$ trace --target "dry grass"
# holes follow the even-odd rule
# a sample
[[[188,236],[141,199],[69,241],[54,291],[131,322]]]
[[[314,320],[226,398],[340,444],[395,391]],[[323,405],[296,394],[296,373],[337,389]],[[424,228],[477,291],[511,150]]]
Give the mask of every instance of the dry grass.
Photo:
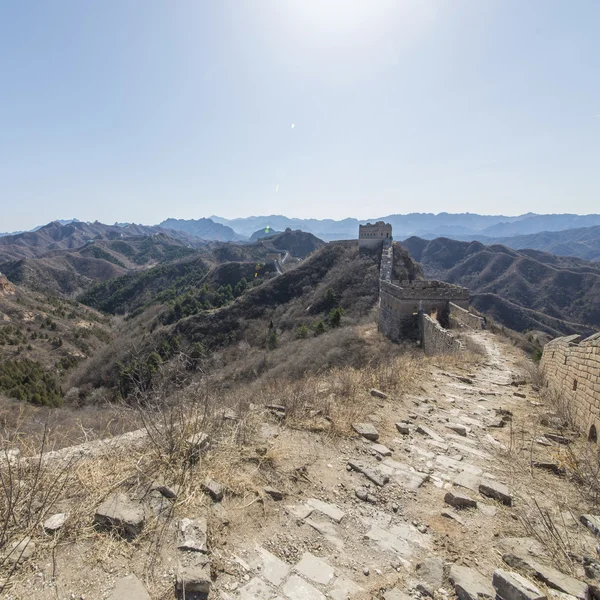
[[[190,373],[178,360],[168,365],[155,387],[128,400],[128,405],[118,407],[122,420],[130,425],[140,423],[146,435],[136,445],[104,444],[101,453],[65,460],[39,461],[23,458],[10,473],[5,463],[0,466],[3,487],[0,491],[0,514],[11,514],[0,542],[0,556],[10,543],[30,535],[37,545],[37,552],[46,555],[77,542],[87,548],[94,564],[105,565],[116,555],[133,558],[134,570],[145,579],[155,598],[166,592],[164,579],[154,575],[165,540],[172,538],[176,519],[209,514],[209,504],[200,484],[208,477],[216,479],[227,489],[226,509],[236,518],[245,519],[253,503],[264,508],[264,486],[271,485],[285,491],[304,480],[306,466],[314,457],[315,450],[306,437],[312,432],[322,432],[321,442],[352,435],[351,423],[364,420],[373,408],[372,387],[386,392],[391,402],[401,402],[403,395],[418,390],[430,363],[468,370],[478,357],[469,353],[427,359],[420,353],[386,348],[366,367],[339,366],[289,379],[268,377],[225,387],[222,380],[189,381]],[[107,496],[118,491],[147,503],[163,502],[165,510],[158,515],[151,511],[142,533],[132,541],[125,541],[116,534],[98,531],[93,524],[94,510]],[[49,537],[40,524],[54,512],[67,512],[68,519],[59,533]],[[150,490],[156,480],[181,489],[175,501],[163,500]],[[201,431],[209,435],[210,445],[199,455],[192,455],[187,440]],[[2,436],[10,441],[25,439],[26,419],[16,419],[10,432],[7,423]],[[277,433],[284,427],[296,430],[294,447],[289,436],[270,435],[267,445],[261,432],[266,427]],[[14,577],[14,568],[0,561],[0,577]],[[218,525],[211,520],[210,536],[219,536]],[[39,445],[24,452],[27,457],[39,454]],[[370,345],[368,330],[357,332]],[[268,405],[281,405],[284,411],[271,410]]]
[[[207,476],[216,479],[227,489],[232,509],[239,510],[263,499],[265,485],[286,486],[290,477],[302,477],[301,473],[281,474],[281,466],[303,455],[302,448],[291,448],[278,437],[258,453],[250,443],[266,422],[272,428],[286,427],[310,431],[322,431],[331,436],[352,435],[351,423],[365,418],[372,401],[369,391],[374,386],[397,399],[417,386],[424,363],[421,356],[405,353],[363,368],[341,367],[293,380],[271,379],[229,389],[214,390],[203,383],[181,384],[172,392],[172,382],[187,373],[164,373],[165,388],[158,384],[151,392],[139,394],[135,401],[120,409],[130,423],[141,422],[146,433],[141,442],[134,445],[104,444],[100,453],[77,458],[38,460],[24,457],[13,463],[3,462],[0,468],[0,515],[0,555],[13,542],[30,535],[42,553],[51,552],[56,545],[74,542],[91,544],[93,556],[102,563],[117,552],[129,557],[135,547],[137,554],[149,557],[144,565],[144,575],[151,582],[154,562],[159,555],[156,551],[175,518],[198,515],[207,510],[207,497],[201,490],[201,484]],[[148,500],[152,483],[158,480],[181,487],[177,499],[162,516],[149,518],[141,535],[132,542],[124,541],[116,535],[98,531],[93,525],[94,509],[111,493],[122,491],[135,498]],[[51,537],[44,533],[41,523],[54,512],[67,512],[67,522],[57,535]],[[210,437],[210,446],[199,456],[191,456],[188,439],[201,431]],[[19,429],[26,421],[17,419],[11,422],[15,429],[9,432],[5,423],[4,439],[15,441],[25,437]],[[6,581],[14,574],[14,568],[5,560],[0,562],[0,572]],[[285,415],[279,420],[267,406],[271,404],[283,405]],[[30,447],[22,454],[32,457],[48,447]]]

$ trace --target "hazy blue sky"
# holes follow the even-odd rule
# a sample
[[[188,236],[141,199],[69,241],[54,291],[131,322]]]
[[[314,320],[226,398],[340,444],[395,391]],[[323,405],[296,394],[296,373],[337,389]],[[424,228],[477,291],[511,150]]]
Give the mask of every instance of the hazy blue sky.
[[[0,231],[27,228],[57,218],[155,223],[167,217],[194,218],[216,214],[227,217],[277,213],[300,217],[367,217],[404,212],[469,212],[516,214],[527,212],[600,212],[600,2],[596,0],[365,0],[163,0],[84,0],[34,1],[0,2]]]

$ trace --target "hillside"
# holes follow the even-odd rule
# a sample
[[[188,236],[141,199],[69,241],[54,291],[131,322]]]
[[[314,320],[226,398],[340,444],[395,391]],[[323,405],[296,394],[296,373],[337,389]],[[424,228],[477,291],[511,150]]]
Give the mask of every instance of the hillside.
[[[97,282],[107,280],[129,272],[147,268],[154,265],[173,261],[196,254],[197,250],[190,248],[188,244],[165,233],[157,233],[149,235],[126,236],[121,233],[117,239],[95,239],[70,249],[43,249],[39,246],[23,246],[17,242],[0,248],[0,258],[3,254],[9,256],[20,253],[37,254],[35,257],[0,260],[0,272],[4,272],[11,281],[34,289],[71,296],[82,291]],[[68,239],[68,244],[77,244],[82,238],[68,234],[64,239]]]
[[[570,256],[590,261],[600,261],[600,226],[569,229],[558,231],[543,231],[538,233],[505,237],[491,237],[479,234],[460,234],[448,232],[445,237],[461,241],[478,241],[487,245],[500,244],[519,250],[529,249],[538,250],[560,256]],[[421,236],[427,239],[434,239],[440,236],[441,232],[437,234],[429,234]]]
[[[441,237],[430,241],[412,237],[402,243],[422,266],[427,277],[439,279],[467,287],[471,291],[472,303],[475,307],[492,315],[506,326],[519,331],[534,329],[544,331],[554,336],[575,333],[591,334],[600,327],[600,265],[573,258],[555,256],[536,251],[518,251],[499,245],[485,246],[479,242],[461,242]]]
[[[526,235],[491,239],[484,243],[499,243],[517,249],[533,249],[557,255],[577,257],[589,261],[600,261],[600,226],[595,226],[559,231],[547,231]]]
[[[259,229],[259,230],[254,232],[250,237],[250,241],[256,241],[261,239],[266,238],[279,234],[281,232],[267,226],[267,227]]]
[[[54,221],[33,231],[0,237],[0,262],[39,257],[56,250],[72,250],[81,248],[92,243],[107,242],[116,242],[120,240],[134,238],[150,238],[154,236],[158,240],[167,240],[174,245],[200,247],[204,242],[184,232],[155,227],[130,224],[125,226],[107,225],[98,222],[88,223],[76,221],[63,224]]]
[[[245,239],[245,237],[237,234],[231,227],[215,222],[209,218],[192,219],[186,220],[169,218],[159,224],[160,227],[184,232],[202,240],[221,241],[240,241]]]
[[[60,405],[63,401],[63,382],[71,370],[112,339],[109,319],[96,311],[72,301],[65,300],[46,294],[34,292],[24,287],[10,283],[4,276],[0,275],[0,394],[39,405]]]
[[[262,240],[266,247],[271,248],[277,251],[287,251],[292,256],[298,258],[304,258],[323,246],[327,243],[312,234],[298,230],[293,231],[287,228],[285,231]]]
[[[102,351],[81,370],[72,385],[90,384],[115,389],[132,370],[146,373],[149,357],[158,352],[160,362],[168,362],[173,355],[173,345],[186,354],[202,355],[203,370],[208,373],[218,370],[225,377],[253,379],[264,373],[297,376],[306,370],[319,369],[329,365],[369,361],[370,345],[352,328],[368,316],[377,303],[379,267],[377,256],[360,257],[357,248],[326,245],[279,276],[268,267],[256,272],[254,263],[228,263],[216,265],[204,273],[201,267],[189,269],[190,262],[152,269],[129,280],[125,277],[95,287],[79,299],[103,310],[127,313],[120,339]],[[410,258],[404,257],[396,265],[400,277],[409,277],[404,271],[408,263],[414,273],[419,269]],[[187,270],[180,278],[166,272],[177,268]],[[319,350],[303,342],[320,337]],[[161,277],[154,280],[153,272],[159,272]]]

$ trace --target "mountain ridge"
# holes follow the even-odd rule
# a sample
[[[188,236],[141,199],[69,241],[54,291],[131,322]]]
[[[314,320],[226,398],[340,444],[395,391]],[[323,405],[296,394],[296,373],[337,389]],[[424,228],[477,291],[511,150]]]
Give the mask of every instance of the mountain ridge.
[[[523,252],[500,245],[487,246],[478,241],[466,242],[443,238],[428,240],[412,236],[401,243],[421,265],[427,277],[465,286],[470,290],[472,303],[476,308],[493,316],[504,325],[518,331],[529,329],[541,330],[553,336],[566,335],[576,333],[590,335],[600,328],[600,264],[593,263],[568,257],[560,257],[537,251]]]

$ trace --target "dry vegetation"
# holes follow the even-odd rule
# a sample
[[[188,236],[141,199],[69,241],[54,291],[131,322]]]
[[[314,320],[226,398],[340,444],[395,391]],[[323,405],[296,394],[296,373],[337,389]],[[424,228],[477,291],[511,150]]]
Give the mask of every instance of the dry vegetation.
[[[22,457],[9,461],[6,453],[0,464],[0,555],[4,555],[11,544],[31,536],[37,546],[37,551],[49,556],[58,548],[76,542],[99,562],[116,553],[149,557],[143,566],[147,581],[153,581],[153,566],[166,535],[174,525],[175,518],[192,517],[207,507],[207,499],[200,486],[206,477],[214,477],[227,488],[231,515],[242,514],[251,504],[263,502],[266,484],[292,493],[303,482],[303,449],[289,447],[286,436],[275,436],[266,444],[260,442],[263,428],[319,433],[325,443],[335,443],[336,438],[352,435],[351,423],[364,419],[372,409],[371,387],[384,390],[394,402],[403,403],[403,395],[418,390],[429,362],[419,353],[384,346],[372,327],[358,328],[357,335],[373,338],[370,363],[360,366],[336,366],[289,377],[259,377],[253,383],[227,386],[208,378],[191,380],[184,355],[165,368],[158,385],[144,393],[137,393],[127,406],[120,406],[121,420],[129,428],[141,423],[142,435],[133,442],[126,435],[123,444],[116,438],[91,449],[84,456],[72,452],[54,453],[42,461],[38,454],[52,444],[59,431],[46,427],[41,433],[42,447],[26,447],[21,429],[29,426],[26,417],[5,423],[4,438],[21,444]],[[149,503],[155,512],[134,542],[125,541],[114,534],[99,533],[92,523],[95,508],[110,494],[118,490]],[[41,525],[48,516],[58,512],[68,513],[66,524],[55,536],[46,534]],[[176,500],[168,501],[151,490],[156,481],[181,488]],[[5,559],[0,564],[3,579],[29,574]],[[436,357],[435,364],[467,366],[474,357]],[[200,451],[188,440],[200,432],[207,434],[211,443]],[[168,591],[163,581],[154,580],[154,598]],[[33,444],[36,436],[26,436]],[[215,526],[212,535],[219,535]]]

